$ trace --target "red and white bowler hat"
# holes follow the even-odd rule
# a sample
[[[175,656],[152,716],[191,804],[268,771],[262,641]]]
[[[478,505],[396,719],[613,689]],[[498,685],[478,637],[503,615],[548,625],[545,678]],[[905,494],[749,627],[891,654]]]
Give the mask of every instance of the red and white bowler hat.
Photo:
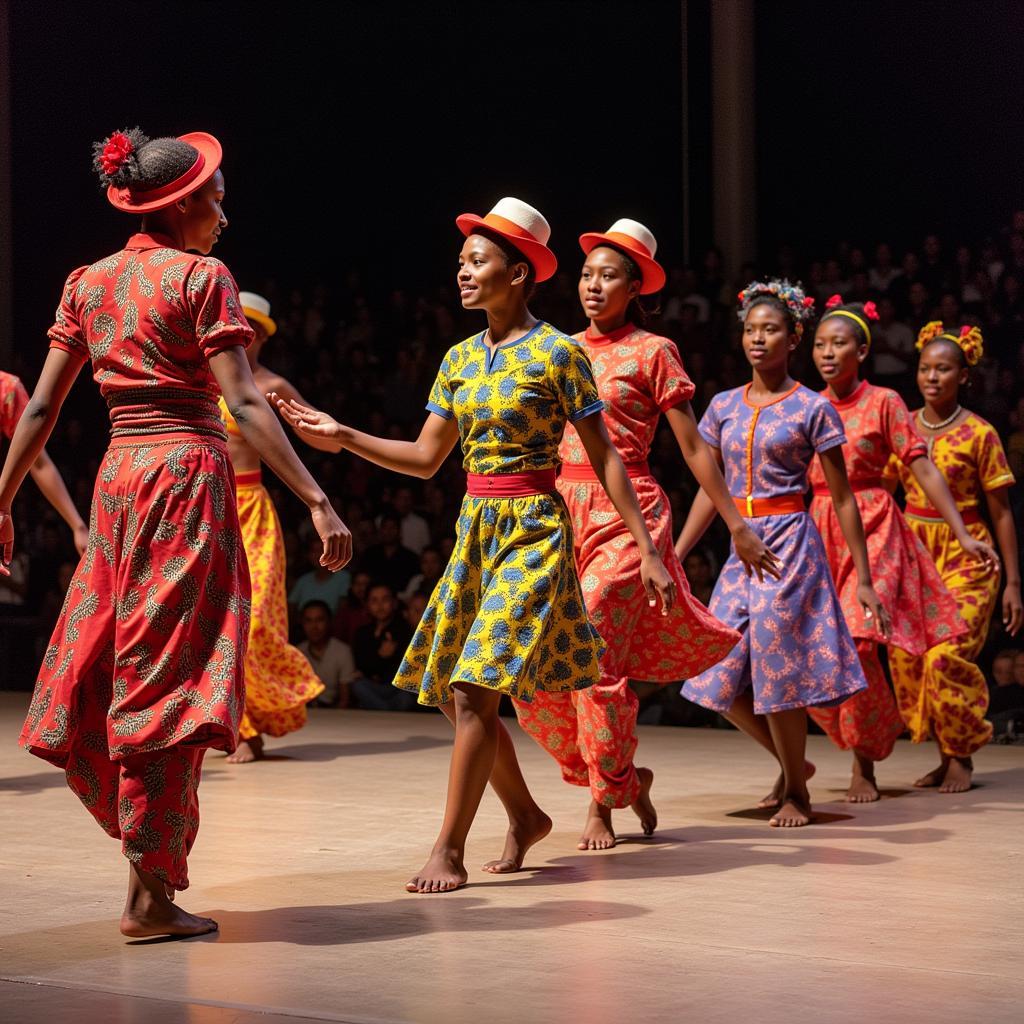
[[[657,248],[657,243],[654,235],[647,227],[637,221],[627,218],[620,218],[604,233],[586,233],[580,236],[579,242],[585,254],[589,254],[595,248],[603,244],[625,251],[639,266],[642,276],[640,294],[651,294],[661,290],[665,283],[666,277],[665,271],[654,258]]]
[[[557,269],[557,260],[553,252],[547,246],[551,233],[550,225],[540,212],[528,204],[512,197],[500,199],[487,215],[482,218],[475,214],[465,213],[456,218],[458,229],[467,237],[481,229],[497,234],[521,252],[534,269],[536,282],[542,282],[552,277]]]

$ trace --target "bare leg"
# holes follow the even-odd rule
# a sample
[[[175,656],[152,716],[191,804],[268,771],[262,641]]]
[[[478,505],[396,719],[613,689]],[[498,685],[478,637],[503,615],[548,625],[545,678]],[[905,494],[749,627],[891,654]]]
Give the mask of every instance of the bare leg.
[[[723,716],[732,724],[752,738],[772,755],[781,764],[772,734],[765,716],[756,714],[753,707],[753,695],[751,690],[747,689],[737,697],[732,706]],[[781,771],[770,793],[759,801],[758,808],[777,808],[781,802],[785,788],[785,774]],[[805,782],[815,774],[816,768],[813,763],[805,760],[804,771]]]
[[[654,778],[653,770],[642,767],[637,769],[637,773],[640,783],[640,790],[636,800],[630,805],[640,820],[644,835],[651,836],[657,827],[658,820],[657,813],[650,796]]]
[[[603,805],[592,799],[588,809],[585,826],[577,845],[578,850],[603,850],[613,848],[616,844],[616,839],[612,824],[612,809]]]
[[[804,709],[798,708],[767,715],[768,725],[783,769],[784,783],[781,806],[769,822],[774,827],[801,827],[809,824],[811,819],[811,808],[809,795],[806,785],[805,758],[807,727],[807,716]]]
[[[951,759],[951,757],[942,752],[940,747],[940,765],[915,781],[913,785],[917,788],[931,788],[941,786],[946,776]]]
[[[239,738],[235,752],[227,757],[227,763],[236,764],[252,763],[263,758],[263,739],[258,735],[247,740]]]
[[[854,749],[853,756],[853,766],[851,783],[846,796],[846,801],[853,803],[864,803],[878,801],[880,797],[877,787],[874,771],[874,761]]]
[[[453,683],[456,731],[451,760],[445,813],[440,834],[423,869],[406,884],[407,892],[434,893],[453,891],[465,885],[468,877],[464,866],[465,843],[485,788],[494,767],[498,745],[499,726],[498,711],[501,694],[469,683]]]
[[[204,934],[218,930],[217,922],[212,919],[189,914],[177,906],[168,898],[165,883],[152,874],[130,863],[128,896],[120,924],[121,933],[133,939],[165,935],[190,936]]]
[[[498,737],[496,755],[489,782],[505,809],[509,819],[509,826],[501,856],[482,865],[485,872],[500,874],[520,871],[528,849],[549,834],[552,826],[551,820],[536,803],[521,772],[512,738],[499,716],[497,723]],[[453,702],[442,706],[441,710],[452,724],[456,725],[456,714]]]
[[[972,785],[973,763],[972,758],[950,757],[944,778],[939,788],[939,793],[959,793],[969,791]]]

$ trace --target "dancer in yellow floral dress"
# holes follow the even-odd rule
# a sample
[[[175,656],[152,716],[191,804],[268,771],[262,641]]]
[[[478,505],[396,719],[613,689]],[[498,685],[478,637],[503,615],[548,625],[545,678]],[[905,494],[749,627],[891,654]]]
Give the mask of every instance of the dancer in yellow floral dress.
[[[274,504],[262,483],[260,455],[244,438],[221,397],[219,404],[228,437],[228,451],[235,473],[239,523],[251,581],[252,603],[249,638],[244,665],[246,695],[237,748],[227,759],[229,763],[250,763],[263,757],[263,734],[278,737],[300,729],[306,722],[306,705],[325,689],[304,655],[289,643],[285,581],[286,560],[283,536]],[[261,349],[276,329],[267,300],[253,293],[241,292],[239,296],[244,313],[254,332],[254,339],[246,353],[256,385],[264,395],[271,390],[297,398],[298,394],[287,381],[259,363]],[[313,446],[327,449],[327,443],[306,437]]]
[[[974,662],[985,643],[999,592],[999,575],[968,553],[925,495],[916,478],[901,464],[890,462],[888,477],[899,481],[906,494],[906,519],[934,560],[970,631],[963,638],[934,647],[917,658],[893,647],[889,656],[899,709],[915,743],[934,738],[940,748],[941,764],[914,784],[919,787],[938,787],[943,794],[969,790],[973,768],[972,755],[989,741],[993,726],[984,718],[988,705],[987,680]],[[1004,564],[1003,625],[1013,636],[1024,622],[1017,538],[1007,493],[1014,482],[1000,439],[991,424],[959,404],[960,389],[968,383],[969,369],[981,359],[983,341],[978,328],[963,328],[960,333],[946,330],[940,322],[926,324],[919,336],[918,385],[926,403],[913,417],[914,427],[928,445],[929,455],[946,480],[971,536],[991,546],[992,536],[979,511],[983,494]]]
[[[574,423],[597,474],[641,551],[640,575],[652,604],[660,596],[666,615],[674,602],[675,586],[654,545],[624,467],[603,426],[601,400],[583,346],[530,314],[527,304],[533,283],[553,276],[557,263],[546,243],[551,229],[537,210],[515,199],[502,199],[484,219],[467,213],[456,220],[466,239],[459,258],[458,284],[463,307],[487,312],[488,330],[451,347],[442,364],[428,402],[429,415],[416,442],[393,441],[359,433],[296,403],[279,402],[280,411],[295,427],[399,472],[431,477],[461,438],[468,479],[452,557],[411,642],[394,684],[418,692],[420,703],[442,707],[457,727],[442,831],[425,866],[405,887],[412,892],[446,892],[465,885],[464,845],[488,778],[510,814],[509,836],[503,856],[488,867],[495,873],[519,869],[526,848],[550,830],[550,821],[530,798],[497,712],[502,694],[530,702],[535,693],[581,689],[599,681],[602,644],[587,615],[575,567],[570,516],[555,487],[559,445],[567,423]]]

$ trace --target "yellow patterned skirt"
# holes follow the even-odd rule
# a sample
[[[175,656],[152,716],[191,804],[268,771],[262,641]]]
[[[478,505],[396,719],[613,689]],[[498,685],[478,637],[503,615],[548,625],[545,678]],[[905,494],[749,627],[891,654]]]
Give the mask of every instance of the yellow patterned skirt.
[[[465,496],[458,520],[456,543],[447,567],[432,596],[396,676],[394,686],[418,693],[419,704],[437,706],[452,700],[452,682],[468,682],[530,703],[536,690],[552,692],[582,689],[598,683],[603,645],[587,614],[574,562],[572,530],[568,513],[560,496],[556,493],[513,498]]]
[[[240,727],[240,738],[249,739],[261,734],[281,736],[301,728],[306,722],[306,704],[322,692],[324,687],[304,655],[289,643],[285,581],[286,558],[282,533],[273,503],[257,472],[236,475],[236,487],[239,519],[243,543],[249,565],[252,590],[252,611],[248,646],[244,663],[246,691],[245,708]]]

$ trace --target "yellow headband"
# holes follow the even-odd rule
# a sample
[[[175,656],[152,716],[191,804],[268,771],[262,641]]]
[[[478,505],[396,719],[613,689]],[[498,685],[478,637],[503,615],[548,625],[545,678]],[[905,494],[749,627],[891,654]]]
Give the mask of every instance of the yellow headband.
[[[858,315],[850,311],[837,309],[828,312],[823,320],[833,316],[843,316],[855,321],[863,330],[866,340],[866,344],[869,348],[871,344],[871,332],[867,321]]]

